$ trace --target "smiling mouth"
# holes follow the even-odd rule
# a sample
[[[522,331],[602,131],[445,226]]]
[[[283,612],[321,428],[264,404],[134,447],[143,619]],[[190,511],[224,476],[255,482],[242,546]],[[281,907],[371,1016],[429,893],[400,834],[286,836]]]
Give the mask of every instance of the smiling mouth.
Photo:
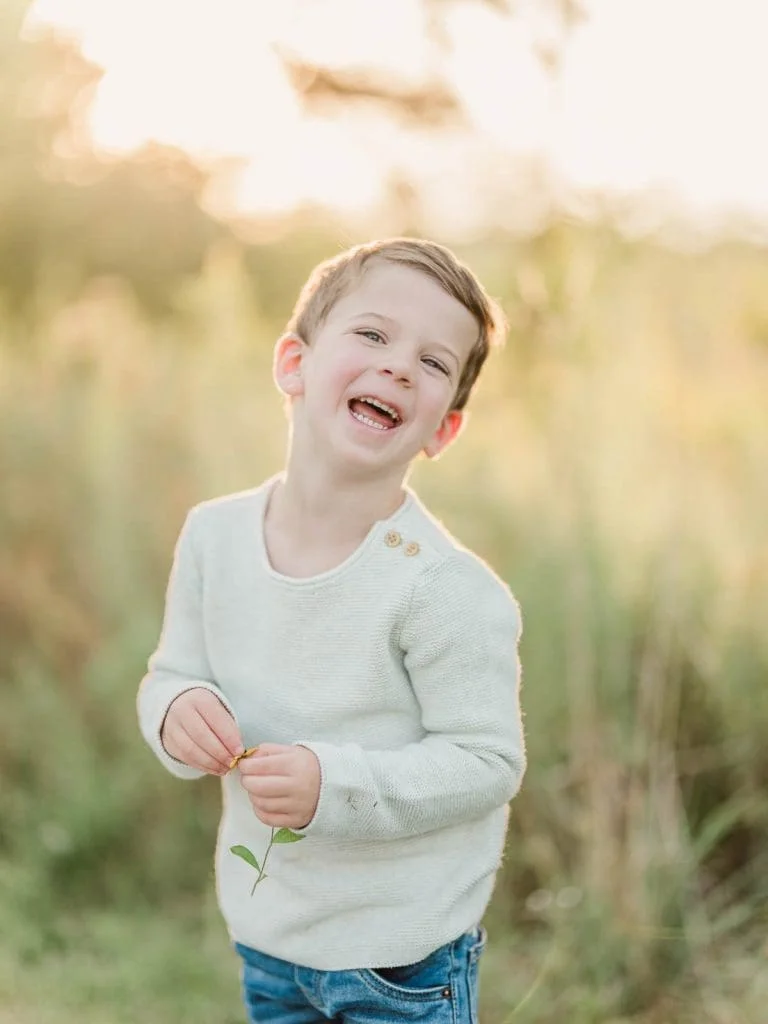
[[[394,429],[402,423],[402,417],[396,408],[372,396],[361,396],[350,400],[348,406],[353,418],[367,426],[382,431],[388,431]]]

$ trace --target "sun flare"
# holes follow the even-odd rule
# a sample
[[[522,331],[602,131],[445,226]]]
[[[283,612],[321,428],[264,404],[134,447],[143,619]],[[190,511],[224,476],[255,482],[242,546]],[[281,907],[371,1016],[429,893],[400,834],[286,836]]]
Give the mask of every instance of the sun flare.
[[[27,31],[48,23],[78,38],[86,56],[105,70],[89,116],[89,131],[97,149],[125,153],[152,139],[182,148],[200,159],[222,156],[241,158],[242,172],[231,180],[231,204],[241,210],[286,210],[307,201],[355,211],[375,203],[391,170],[422,185],[446,216],[489,216],[471,176],[493,159],[508,177],[521,158],[540,157],[555,177],[574,187],[623,192],[652,189],[672,194],[682,204],[703,212],[726,207],[746,210],[768,219],[768,150],[758,129],[762,96],[768,95],[768,69],[761,44],[768,34],[768,8],[759,0],[713,0],[705,6],[692,0],[589,0],[586,19],[567,39],[559,75],[548,75],[536,53],[547,39],[539,2],[522,3],[512,19],[479,2],[446,5],[441,52],[424,30],[425,8],[416,0],[394,0],[386,5],[361,4],[355,0],[289,0],[285,2],[150,0],[106,4],[101,0],[36,0]],[[307,115],[293,92],[278,54],[281,47],[321,62],[376,65],[387,74],[416,79],[439,66],[453,82],[472,126],[465,135],[416,137],[369,110],[350,111],[334,119]]]

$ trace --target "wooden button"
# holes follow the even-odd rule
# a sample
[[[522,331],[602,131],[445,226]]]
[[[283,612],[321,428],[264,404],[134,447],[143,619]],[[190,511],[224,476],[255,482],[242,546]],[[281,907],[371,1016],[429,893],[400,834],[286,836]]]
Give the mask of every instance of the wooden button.
[[[406,556],[414,556],[419,553],[420,547],[418,543],[413,541],[408,543],[405,547],[404,551]]]
[[[398,532],[393,530],[388,532],[385,536],[385,542],[388,546],[393,548],[399,545],[402,541],[402,537]]]

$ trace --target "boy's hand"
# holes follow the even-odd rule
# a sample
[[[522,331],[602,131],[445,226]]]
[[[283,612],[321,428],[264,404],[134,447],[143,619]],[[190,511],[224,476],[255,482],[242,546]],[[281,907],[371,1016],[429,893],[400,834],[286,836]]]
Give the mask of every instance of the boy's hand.
[[[236,723],[225,707],[210,690],[198,687],[184,692],[171,703],[162,727],[161,741],[168,754],[185,764],[205,772],[222,776],[228,773],[232,758],[244,749]]]
[[[299,745],[288,746],[268,743],[262,743],[254,755],[240,761],[238,767],[241,773],[241,782],[247,793],[255,813],[265,825],[295,829],[305,827],[312,819],[316,811],[320,790],[320,766],[315,754],[307,748]]]

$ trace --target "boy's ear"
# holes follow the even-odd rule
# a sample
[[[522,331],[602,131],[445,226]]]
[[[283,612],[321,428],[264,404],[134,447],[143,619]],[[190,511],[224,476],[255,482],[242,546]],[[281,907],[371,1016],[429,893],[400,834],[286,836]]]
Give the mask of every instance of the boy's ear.
[[[460,434],[466,421],[466,412],[454,409],[447,413],[431,440],[423,449],[424,453],[431,459],[437,458]]]
[[[303,393],[302,366],[303,356],[306,346],[303,340],[296,333],[287,333],[279,338],[274,347],[273,362],[273,378],[279,390],[288,397],[297,397]]]

